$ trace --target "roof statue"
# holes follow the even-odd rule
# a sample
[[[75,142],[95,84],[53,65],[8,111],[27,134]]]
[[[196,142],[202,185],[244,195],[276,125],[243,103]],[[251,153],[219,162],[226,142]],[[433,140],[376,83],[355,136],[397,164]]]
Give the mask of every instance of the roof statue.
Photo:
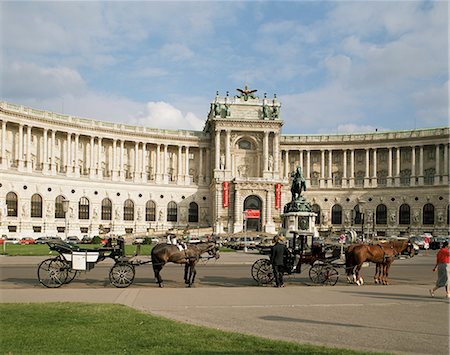
[[[241,93],[241,95],[236,96],[239,98],[243,98],[245,102],[246,101],[250,98],[254,99],[258,98],[253,94],[258,91],[255,89],[251,90],[247,88],[249,87],[246,85],[244,89],[236,89],[237,91]]]

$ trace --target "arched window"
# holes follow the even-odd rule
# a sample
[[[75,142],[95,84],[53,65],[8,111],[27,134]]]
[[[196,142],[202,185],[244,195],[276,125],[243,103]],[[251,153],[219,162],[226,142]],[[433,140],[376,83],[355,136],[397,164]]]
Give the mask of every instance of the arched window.
[[[425,204],[423,208],[423,225],[433,225],[435,222],[435,218],[434,207],[432,204],[428,203],[429,204]]]
[[[149,200],[146,204],[145,216],[145,220],[148,221],[156,221],[156,205],[154,201]]]
[[[387,223],[387,209],[386,205],[382,204],[381,204],[377,206],[376,211],[376,224],[381,225],[386,225]]]
[[[315,204],[313,205],[312,206],[312,211],[316,214],[315,225],[320,225],[321,223],[321,210],[319,205]]]
[[[13,192],[9,192],[6,196],[7,212],[7,216],[10,217],[17,217],[18,215],[18,201],[17,194]]]
[[[110,199],[109,198],[105,198],[102,200],[101,211],[101,219],[104,220],[112,220],[112,203]]]
[[[78,218],[81,219],[89,219],[89,200],[85,197],[81,197],[79,201],[78,210]]]
[[[31,199],[31,217],[40,218],[42,218],[42,197],[38,194],[34,194]]]
[[[64,196],[60,195],[56,197],[55,202],[55,218],[65,218],[65,215],[63,207],[63,201],[65,201],[66,200]]]
[[[176,222],[177,220],[177,204],[173,201],[172,201],[168,203],[167,208],[167,221],[170,222]]]
[[[407,204],[402,204],[399,209],[399,224],[404,224],[402,225],[409,224],[410,224],[410,206]]]
[[[198,222],[198,204],[194,202],[191,202],[189,205],[189,212],[188,221],[191,222]]]
[[[252,146],[250,142],[244,139],[243,139],[239,141],[238,144],[239,149],[247,150],[251,150],[252,148]]]
[[[332,208],[331,224],[342,224],[342,207],[339,205],[335,205]]]
[[[134,219],[134,204],[132,200],[128,199],[124,202],[123,215],[124,217],[122,218],[126,221],[133,221]]]

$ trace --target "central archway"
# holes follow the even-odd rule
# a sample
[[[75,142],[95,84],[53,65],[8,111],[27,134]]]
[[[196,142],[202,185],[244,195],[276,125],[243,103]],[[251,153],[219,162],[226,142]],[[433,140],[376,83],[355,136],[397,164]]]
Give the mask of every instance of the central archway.
[[[254,195],[249,195],[244,201],[244,211],[247,210],[259,210],[260,214],[260,217],[256,219],[248,219],[247,222],[247,230],[252,231],[261,231],[262,206],[262,202],[260,198],[258,196]]]

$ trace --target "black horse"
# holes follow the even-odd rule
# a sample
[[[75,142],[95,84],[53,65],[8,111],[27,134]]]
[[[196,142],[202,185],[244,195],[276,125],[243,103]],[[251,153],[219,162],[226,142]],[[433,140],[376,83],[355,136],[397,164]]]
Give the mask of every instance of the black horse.
[[[194,282],[196,274],[195,266],[200,259],[200,256],[204,253],[208,253],[213,258],[218,259],[220,255],[219,256],[218,248],[214,242],[202,242],[201,243],[189,244],[185,250],[180,250],[177,245],[162,243],[155,246],[151,252],[151,258],[156,280],[160,287],[162,287],[162,279],[160,273],[164,265],[169,262],[180,264],[185,264],[184,280],[186,285],[190,288]]]
[[[306,183],[304,178],[302,174],[300,166],[298,166],[295,171],[291,173],[291,177],[295,178],[293,179],[291,188],[292,200],[293,201],[300,197],[302,191],[306,191]]]

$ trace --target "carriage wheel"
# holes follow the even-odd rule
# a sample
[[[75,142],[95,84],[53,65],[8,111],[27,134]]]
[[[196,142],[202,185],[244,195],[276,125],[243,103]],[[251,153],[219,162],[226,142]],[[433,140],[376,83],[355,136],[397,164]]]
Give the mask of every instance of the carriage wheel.
[[[73,270],[70,266],[70,264],[66,262],[68,270],[67,271],[67,278],[64,283],[67,284],[69,284],[79,273],[79,271],[77,270]]]
[[[312,265],[309,271],[309,275],[310,279],[313,283],[320,284],[324,282],[323,273],[323,269],[324,269],[323,265],[319,263],[314,263],[316,264]]]
[[[258,275],[258,273],[260,269],[263,264],[267,263],[267,259],[257,259],[253,264],[251,269],[251,273],[253,278],[256,282],[259,282]]]
[[[58,258],[50,258],[42,261],[38,268],[38,278],[40,283],[46,287],[51,288],[56,288],[62,286],[66,282],[68,275],[68,269],[65,261],[63,261]]]
[[[112,285],[119,288],[123,288],[127,287],[132,284],[135,276],[135,269],[133,265],[128,263],[117,262],[111,269],[109,274],[109,278]]]
[[[339,274],[337,270],[335,268],[328,266],[329,267],[325,267],[322,274],[323,274],[323,284],[325,285],[334,286],[337,282],[339,278]]]
[[[264,259],[265,262],[261,263],[256,277],[259,284],[264,285],[271,284],[274,280],[274,274],[272,265],[270,261],[271,260]]]

